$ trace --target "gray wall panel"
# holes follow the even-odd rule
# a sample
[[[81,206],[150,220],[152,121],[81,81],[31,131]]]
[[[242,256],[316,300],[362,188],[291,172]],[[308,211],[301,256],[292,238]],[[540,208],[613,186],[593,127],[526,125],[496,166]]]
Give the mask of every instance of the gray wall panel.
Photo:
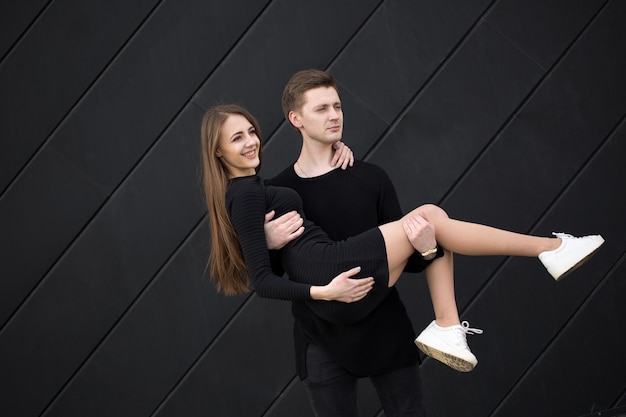
[[[416,205],[415,201],[438,202],[478,156],[541,76],[541,70],[523,54],[487,25],[481,24],[454,55],[449,62],[415,101],[372,156],[371,161],[385,167],[396,186],[402,206],[406,211]]]
[[[3,128],[3,136],[10,139],[0,142],[2,159],[0,166],[0,192],[2,192],[92,83],[154,6],[154,0],[144,0],[136,2],[112,1],[106,3],[74,1],[55,2],[49,6],[21,41],[19,46],[0,64],[0,95],[6,105],[0,113],[0,124]]]
[[[0,402],[0,414],[25,402],[24,408],[30,412],[46,405],[88,356],[100,341],[198,221],[202,215],[197,188],[197,137],[201,114],[190,111],[181,115],[178,125],[173,126],[164,139],[152,150],[151,155],[118,190],[107,205],[90,224],[3,330],[0,339],[0,357],[11,357],[12,361],[7,364],[3,377],[14,382],[4,388],[9,400]],[[25,327],[32,330],[24,334]],[[37,378],[42,373],[46,378]]]
[[[11,234],[2,237],[8,241],[23,240],[30,244],[29,252],[17,247],[0,255],[0,261],[11,272],[18,269],[32,257],[37,257],[39,269],[24,269],[16,291],[13,282],[1,282],[2,287],[9,286],[12,298],[3,304],[1,322],[23,299],[91,217],[165,130],[223,55],[264,5],[260,4],[228,26],[217,25],[224,17],[215,13],[215,8],[204,1],[182,7],[179,3],[163,4],[132,40],[45,145],[45,150],[37,155],[10,189],[0,198],[0,206],[24,207],[28,210],[24,216],[0,217],[0,229],[11,223]],[[46,170],[48,152],[58,154],[68,168],[78,171],[77,175],[86,180],[68,180],[61,170]],[[217,39],[222,42],[220,46],[201,54],[208,39]],[[233,14],[238,13],[237,3],[231,2],[223,12]],[[73,222],[56,222],[70,209]],[[32,194],[40,196],[39,207],[32,206]],[[42,229],[47,230],[46,234],[37,233]],[[35,213],[40,206],[46,208]]]
[[[259,18],[215,72],[202,87],[194,98],[194,102],[202,108],[221,102],[235,102],[243,104],[253,112],[263,127],[266,139],[271,141],[269,135],[284,119],[280,102],[284,85],[295,71],[304,68],[325,68],[346,44],[367,18],[374,8],[375,1],[334,2],[327,0],[322,2],[302,4],[294,9],[292,1],[273,1]],[[320,25],[322,20],[326,25],[322,31]]]
[[[391,123],[421,88],[437,68],[465,35],[485,9],[487,1],[461,1],[432,2],[427,8],[422,2],[393,1],[384,3],[357,35],[347,49],[341,55],[331,69],[347,90],[356,95],[362,102],[387,123]]]
[[[558,350],[560,354],[569,357],[570,361],[561,361],[559,369],[551,371],[555,378],[560,375],[563,395],[576,387],[589,382],[571,367],[571,363],[602,352],[602,347],[578,350],[576,346],[561,344],[554,338],[594,294],[594,289],[609,273],[615,262],[624,254],[625,242],[621,236],[623,225],[617,225],[611,220],[626,208],[626,198],[620,196],[616,199],[605,191],[618,185],[619,179],[609,180],[622,170],[621,163],[610,156],[624,152],[623,130],[589,160],[576,179],[577,187],[569,187],[550,209],[537,228],[549,231],[553,224],[571,224],[575,233],[586,233],[586,228],[602,231],[609,244],[586,265],[562,282],[554,283],[536,260],[517,258],[509,260],[464,314],[475,323],[488,322],[488,333],[469,339],[475,353],[484,358],[472,374],[472,384],[468,384],[462,377],[450,372],[444,373],[445,379],[441,379],[440,364],[429,362],[424,368],[425,388],[432,392],[426,396],[435,402],[432,406],[452,415],[467,411],[476,415],[488,415],[518,389],[527,390],[526,384],[536,385],[536,381],[516,381],[534,365],[546,349]],[[459,403],[449,403],[443,408],[434,404],[442,402],[456,390],[462,390],[469,400],[477,408],[469,410]],[[539,410],[533,402],[526,411],[532,410],[537,415],[553,415],[548,408]],[[601,176],[606,176],[606,187],[593,187]],[[596,398],[591,391],[585,398],[589,402]],[[571,378],[562,378],[570,369],[573,373]],[[589,314],[603,322],[601,315]],[[583,218],[585,222],[581,224],[576,220]],[[559,407],[556,401],[552,407]],[[610,322],[605,329],[611,328]]]
[[[131,306],[129,310],[71,381],[49,409],[45,416],[78,416],[149,415],[192,366],[211,342],[216,338],[249,296],[227,297],[218,294],[210,287],[208,277],[204,275],[208,250],[208,225],[203,221]]]
[[[567,47],[577,37],[598,11],[606,2],[602,0],[574,2],[563,0],[544,1],[536,0],[521,2],[513,0],[504,0],[497,3],[484,19],[527,54],[544,69],[550,68]]]
[[[0,26],[4,29],[0,33],[0,61],[6,55],[25,33],[41,11],[45,8],[47,1],[45,0],[34,1],[12,2],[6,1],[0,3]]]
[[[90,212],[97,208],[102,197],[94,186],[90,178],[51,149],[44,149],[39,153],[37,165],[30,170],[30,174],[21,178],[19,187],[15,187],[7,194],[0,198],[0,219],[2,250],[0,254],[0,262],[3,266],[3,278],[0,282],[0,325],[4,325],[14,312],[71,242],[76,230],[80,230],[90,218]],[[51,177],[58,181],[59,187],[50,187],[46,180]],[[80,189],[81,193],[75,193],[73,189]]]
[[[290,307],[289,303],[264,299],[254,296],[205,353],[157,411],[154,415],[159,417],[172,416],[205,416],[209,414],[224,416],[262,415],[269,407],[282,390],[289,384],[293,376],[294,359],[291,338],[292,320],[289,313]]]
[[[579,283],[609,268],[607,275],[596,286],[588,291],[587,297],[579,306],[568,323],[554,336],[554,340],[522,377],[511,394],[497,410],[496,416],[524,416],[536,413],[536,409],[526,399],[533,398],[546,407],[541,411],[547,415],[582,415],[581,411],[590,412],[613,408],[615,399],[623,393],[626,364],[618,359],[623,349],[622,343],[616,343],[614,333],[609,329],[622,329],[626,308],[620,297],[626,295],[623,226],[617,227],[606,219],[614,218],[626,209],[626,198],[622,194],[612,197],[603,190],[615,189],[621,185],[618,179],[610,180],[601,187],[597,187],[598,182],[605,182],[607,174],[619,175],[623,170],[612,155],[626,154],[626,125],[622,124],[622,128],[602,150],[577,182],[583,187],[576,190],[578,195],[564,202],[579,204],[574,214],[592,216],[598,227],[607,230],[605,237],[611,245],[604,253],[600,253],[578,276],[573,276]],[[567,210],[561,210],[550,216],[558,219],[572,214]],[[569,369],[572,373],[572,377],[563,377]],[[588,201],[587,205],[580,204],[581,197]],[[616,265],[611,263],[617,258]]]

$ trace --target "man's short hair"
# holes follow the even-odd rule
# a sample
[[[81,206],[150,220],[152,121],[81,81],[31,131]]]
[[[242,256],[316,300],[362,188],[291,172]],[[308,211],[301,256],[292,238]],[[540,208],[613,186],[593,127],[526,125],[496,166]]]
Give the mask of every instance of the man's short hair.
[[[289,121],[289,113],[292,111],[297,111],[301,109],[304,104],[304,95],[309,90],[320,87],[332,87],[337,89],[335,79],[327,72],[315,69],[309,69],[296,72],[287,83],[283,91],[282,100],[282,106],[285,118]]]

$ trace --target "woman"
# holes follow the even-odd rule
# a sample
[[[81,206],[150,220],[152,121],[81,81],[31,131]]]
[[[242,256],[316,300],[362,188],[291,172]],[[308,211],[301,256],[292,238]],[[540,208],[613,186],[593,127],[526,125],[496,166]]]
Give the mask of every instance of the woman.
[[[399,221],[385,224],[342,242],[332,242],[323,231],[304,217],[301,200],[295,191],[287,188],[266,186],[257,175],[261,161],[260,129],[256,120],[248,111],[238,105],[221,105],[206,111],[202,127],[204,182],[212,235],[210,266],[211,278],[216,280],[217,288],[227,294],[245,293],[252,286],[260,296],[278,299],[308,301],[318,316],[333,322],[347,323],[359,320],[375,307],[399,278],[409,257],[415,250],[409,239],[417,225],[406,217]],[[590,257],[605,242],[600,235],[578,238],[559,233],[555,239],[514,233],[482,225],[450,219],[442,209],[433,205],[426,205],[414,210],[433,225],[437,242],[450,251],[468,255],[538,256],[555,279],[560,279]],[[465,334],[473,330],[461,325],[454,296],[454,284],[452,274],[442,274],[429,288],[436,318],[416,339],[416,344],[425,353],[460,371],[470,371],[478,362],[467,346]],[[265,213],[275,210],[277,216],[295,210],[304,218],[304,233],[279,251],[271,254],[267,249],[263,226]],[[329,278],[353,266],[359,266],[364,274],[374,277],[365,281],[359,293],[352,294],[358,303],[345,303],[345,290],[334,280],[328,283]],[[435,247],[423,255],[433,256],[439,250]],[[280,278],[284,270],[291,280]],[[332,300],[323,303],[314,300]]]

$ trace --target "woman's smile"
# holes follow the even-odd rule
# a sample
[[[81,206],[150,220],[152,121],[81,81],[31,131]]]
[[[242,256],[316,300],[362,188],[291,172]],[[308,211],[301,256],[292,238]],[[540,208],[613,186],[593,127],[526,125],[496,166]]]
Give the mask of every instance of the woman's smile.
[[[220,160],[232,177],[254,175],[260,163],[259,152],[260,144],[260,140],[253,125],[243,116],[238,114],[234,114],[229,116],[222,127],[220,140],[216,155]]]

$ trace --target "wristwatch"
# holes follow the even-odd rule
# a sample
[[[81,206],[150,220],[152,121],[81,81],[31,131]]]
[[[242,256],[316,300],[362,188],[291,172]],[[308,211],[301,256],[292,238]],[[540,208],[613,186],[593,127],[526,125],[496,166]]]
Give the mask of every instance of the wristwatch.
[[[421,253],[422,258],[425,260],[431,260],[436,257],[438,249],[438,248],[436,245],[435,247],[426,251]]]

